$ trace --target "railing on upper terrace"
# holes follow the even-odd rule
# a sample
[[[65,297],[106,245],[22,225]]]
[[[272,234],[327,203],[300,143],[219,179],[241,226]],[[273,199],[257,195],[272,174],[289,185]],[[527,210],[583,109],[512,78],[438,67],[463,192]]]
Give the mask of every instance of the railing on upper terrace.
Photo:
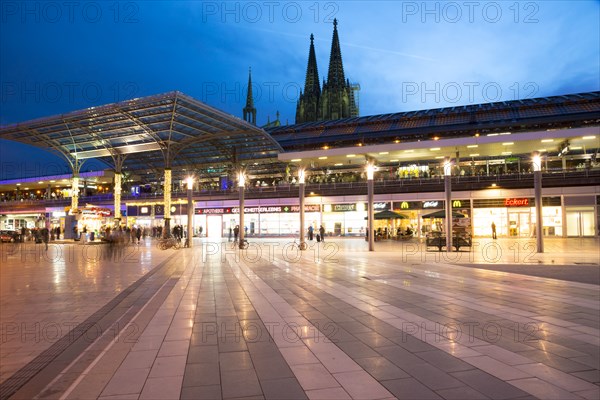
[[[453,190],[473,190],[489,188],[495,183],[497,187],[506,188],[533,188],[533,173],[515,173],[513,174],[487,175],[474,175],[452,176],[452,184]],[[444,178],[440,176],[428,177],[389,179],[376,179],[374,185],[376,193],[417,192],[424,192],[443,191]],[[543,173],[543,187],[549,187],[591,185],[600,185],[600,168],[587,169],[548,171]],[[367,190],[367,181],[357,182],[337,182],[309,183],[304,187],[307,197],[312,191],[315,195],[358,194],[365,194]],[[298,185],[285,183],[273,186],[247,187],[246,192],[247,196],[251,198],[282,197],[296,197],[298,193]],[[228,190],[210,189],[192,192],[195,198],[202,198],[206,200],[217,199],[232,199],[238,197],[238,188],[226,189]],[[71,198],[36,200],[16,200],[0,202],[0,206],[28,205],[61,206],[67,206],[71,204]],[[113,195],[109,193],[100,195],[80,197],[79,204],[107,204],[113,200]],[[137,196],[127,195],[122,195],[122,201],[162,200],[164,193],[143,193]],[[187,195],[186,191],[172,192],[172,199],[185,199]]]

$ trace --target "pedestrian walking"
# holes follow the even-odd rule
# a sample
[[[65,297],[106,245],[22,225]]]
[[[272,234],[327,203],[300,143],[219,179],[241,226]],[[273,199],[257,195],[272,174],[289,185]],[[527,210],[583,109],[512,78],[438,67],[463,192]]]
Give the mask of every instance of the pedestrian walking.
[[[491,226],[492,232],[492,239],[497,239],[496,228],[495,222],[492,222]]]

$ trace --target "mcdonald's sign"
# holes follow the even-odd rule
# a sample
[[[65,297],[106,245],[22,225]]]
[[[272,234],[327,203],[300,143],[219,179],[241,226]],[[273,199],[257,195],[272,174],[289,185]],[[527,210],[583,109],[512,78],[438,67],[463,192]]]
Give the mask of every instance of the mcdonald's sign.
[[[459,200],[454,200],[452,203],[452,207],[462,207],[462,202]]]
[[[405,201],[403,201],[400,206],[401,209],[409,209],[409,203]]]

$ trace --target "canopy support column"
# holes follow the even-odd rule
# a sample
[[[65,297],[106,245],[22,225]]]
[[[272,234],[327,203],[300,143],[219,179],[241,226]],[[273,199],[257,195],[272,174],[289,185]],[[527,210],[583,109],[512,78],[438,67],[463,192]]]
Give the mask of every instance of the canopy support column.
[[[171,202],[172,171],[170,168],[165,168],[164,173],[164,220],[163,237],[166,238],[170,236]]]

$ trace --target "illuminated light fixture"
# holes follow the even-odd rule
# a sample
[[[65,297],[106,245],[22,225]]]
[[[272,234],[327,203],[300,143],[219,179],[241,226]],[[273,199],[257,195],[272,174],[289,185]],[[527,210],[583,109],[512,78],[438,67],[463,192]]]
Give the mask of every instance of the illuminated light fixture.
[[[543,148],[545,149],[542,149],[536,150],[541,153],[543,152],[547,152],[547,149]]]
[[[238,171],[238,187],[244,187],[245,185],[245,177],[244,172],[240,171],[239,173]]]
[[[430,148],[430,151],[438,151],[442,148],[437,147],[435,148]]]
[[[342,163],[335,163],[334,166],[341,166],[344,164]]]
[[[356,154],[347,154],[346,157],[349,158],[356,157]]]
[[[435,141],[439,140],[440,138],[437,136],[436,136],[432,139]]]
[[[580,146],[573,146],[569,148],[572,150],[580,150],[584,147]]]
[[[490,186],[495,187],[498,185],[496,183],[491,183],[493,184]]]
[[[16,186],[20,186],[21,184],[22,183],[17,183]]]
[[[501,132],[503,133],[499,133],[499,135],[511,135],[511,132]]]
[[[382,155],[386,155],[390,153],[388,152],[380,152],[377,154]]]
[[[591,140],[596,138],[596,136],[583,136],[582,139],[585,140]]]
[[[361,143],[360,141],[357,145],[357,146],[362,147],[363,145],[362,141]]]
[[[397,162],[400,160],[396,159],[392,159],[392,160],[389,161],[391,162]]]
[[[27,187],[25,188],[23,189],[25,190],[29,190],[29,188]]]
[[[395,143],[400,143],[400,140],[399,139],[395,139],[394,142]]]
[[[443,164],[443,168],[444,176],[451,176],[452,166],[452,162],[449,160],[451,159],[446,159]]]
[[[43,181],[39,181],[38,184],[43,184],[44,182]]]
[[[494,133],[491,133],[486,135],[489,137],[497,136],[500,134]]]
[[[511,152],[502,152],[501,155],[510,155],[513,153]]]
[[[304,184],[305,182],[305,170],[302,168],[298,170],[298,183],[300,184]]]
[[[292,159],[291,162],[298,162],[302,161],[302,159]]]
[[[373,180],[374,177],[375,167],[372,163],[368,163],[366,167],[367,180]]]
[[[322,149],[327,150],[329,149],[329,146],[326,145],[322,147]]]
[[[478,137],[481,135],[478,133],[477,133],[473,136]]]
[[[478,157],[479,155],[479,153],[472,153],[474,154],[469,154],[470,157]]]
[[[541,171],[541,158],[539,154],[535,153],[532,157],[532,164],[533,170],[534,172]]]
[[[408,153],[412,153],[415,151],[413,150],[406,150],[403,152]]]
[[[193,188],[193,181],[194,183],[193,176],[192,178],[191,176],[186,179],[187,187],[188,190],[192,190]]]
[[[514,142],[505,142],[501,144],[505,146],[514,145]]]
[[[312,195],[316,194],[315,193],[311,191],[309,194]]]
[[[48,182],[53,183],[55,182],[55,180],[51,180]],[[103,183],[105,183],[104,181]]]
[[[554,142],[554,139],[542,139],[541,142],[543,143],[547,143]]]
[[[445,158],[445,156],[436,156],[435,159],[441,159]]]
[[[474,145],[467,145],[467,148],[476,148],[479,146],[476,144]]]
[[[323,160],[329,158],[326,156],[322,156],[317,158],[320,160]]]

